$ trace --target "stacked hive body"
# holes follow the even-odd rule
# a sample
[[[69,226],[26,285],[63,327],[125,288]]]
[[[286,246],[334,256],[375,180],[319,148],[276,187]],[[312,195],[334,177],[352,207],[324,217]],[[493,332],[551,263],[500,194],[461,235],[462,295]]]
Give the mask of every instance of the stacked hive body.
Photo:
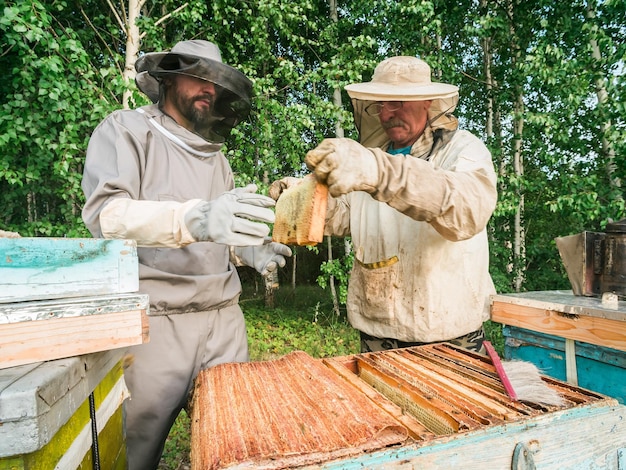
[[[326,359],[313,359],[298,351],[275,361],[222,365],[200,373],[196,386],[192,416],[192,469],[240,467],[272,468],[388,468],[402,463],[408,468],[463,468],[467,462],[478,461],[486,468],[514,468],[516,455],[525,455],[534,460],[538,468],[611,468],[625,449],[626,437],[626,409],[613,399],[554,380],[545,378],[546,383],[565,398],[564,407],[549,407],[510,401],[505,392],[492,365],[487,358],[444,344]]]
[[[606,302],[602,298],[573,295],[572,291],[539,291],[493,296],[492,301],[492,319],[505,325],[503,332],[506,339],[505,354],[508,359],[517,359],[532,362],[552,377],[614,397],[622,404],[626,404],[626,304],[623,299]]]
[[[126,465],[122,404],[128,395],[123,376],[123,356],[125,347],[148,341],[148,296],[138,294],[138,262],[135,242],[126,240],[23,238],[0,238],[0,469],[25,470],[96,468],[123,469]]]

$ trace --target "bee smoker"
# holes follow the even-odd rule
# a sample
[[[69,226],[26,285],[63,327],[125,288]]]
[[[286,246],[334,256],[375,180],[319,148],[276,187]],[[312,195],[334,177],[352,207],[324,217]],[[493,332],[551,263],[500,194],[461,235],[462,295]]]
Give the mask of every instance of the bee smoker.
[[[626,296],[626,218],[619,221],[607,224],[605,232],[595,232],[585,231],[581,233],[554,239],[565,267],[574,295],[589,296],[600,296],[604,293],[613,293],[619,296]]]

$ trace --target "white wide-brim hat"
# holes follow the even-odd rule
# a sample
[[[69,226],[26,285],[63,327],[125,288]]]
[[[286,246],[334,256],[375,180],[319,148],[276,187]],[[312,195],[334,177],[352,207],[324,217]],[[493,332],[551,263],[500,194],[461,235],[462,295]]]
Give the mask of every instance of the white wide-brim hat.
[[[373,101],[422,101],[449,98],[458,95],[458,87],[453,85],[431,81],[431,73],[430,66],[422,60],[411,56],[397,56],[386,59],[378,64],[374,71],[371,81],[367,82],[347,85],[345,89],[351,98],[355,99]]]

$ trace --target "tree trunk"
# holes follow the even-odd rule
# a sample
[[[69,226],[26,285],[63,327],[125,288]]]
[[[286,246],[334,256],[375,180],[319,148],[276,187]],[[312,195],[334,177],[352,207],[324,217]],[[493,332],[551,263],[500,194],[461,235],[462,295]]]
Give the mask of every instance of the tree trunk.
[[[297,256],[297,251],[294,247],[293,251],[292,260],[292,274],[291,285],[293,290],[295,290],[296,286],[296,276]]]
[[[486,101],[485,134],[489,144],[493,147],[497,147],[499,151],[497,153],[500,157],[495,163],[499,178],[499,192],[503,193],[507,190],[506,177],[510,170],[508,166],[509,160],[501,156],[505,156],[502,132],[503,127],[501,115],[496,98],[498,83],[494,75],[492,67],[493,63],[493,37],[484,37],[481,41],[483,60],[483,69],[486,92],[485,97]],[[501,226],[492,228],[490,232],[491,242],[503,243],[511,254],[504,266],[508,274],[513,273],[515,269],[514,262],[512,235],[511,225],[508,218],[502,218]],[[480,12],[482,18],[490,15],[489,4],[488,0],[480,0]],[[504,240],[496,238],[496,230],[507,235]]]
[[[112,2],[107,2],[120,28],[125,31],[126,35],[125,60],[124,70],[122,72],[123,79],[128,85],[136,76],[135,65],[139,52],[141,40],[141,35],[137,24],[137,20],[140,15],[141,9],[147,0],[128,0],[128,7],[126,11],[125,6],[121,1],[120,3],[121,11],[116,9]],[[131,90],[128,87],[123,94],[123,105],[124,109],[129,109],[130,105]]]
[[[519,189],[519,196],[518,207],[515,216],[515,228],[514,255],[516,262],[515,289],[516,293],[520,291],[525,277],[525,231],[523,218],[524,206],[524,196],[523,189]],[[515,132],[514,143],[514,169],[516,177],[521,180],[524,173],[523,165],[522,142],[522,136],[524,121],[523,115],[524,107],[522,90],[519,88],[515,108],[514,128]]]
[[[141,42],[139,29],[136,23],[142,8],[146,0],[128,0],[128,17],[125,25],[127,34],[126,41],[126,45],[125,64],[123,73],[123,77],[126,83],[130,83],[136,77],[135,65],[139,52]],[[123,105],[126,110],[130,107],[130,98],[132,93],[130,89],[126,89],[123,95]]]
[[[344,138],[344,131],[342,126],[341,113],[342,105],[341,90],[335,87],[333,95],[333,103],[338,111],[338,118],[335,123],[335,134],[337,138]],[[335,279],[332,274],[329,279],[329,283],[333,305],[333,310],[338,317],[340,313],[339,304],[339,300],[335,284]],[[335,23],[338,21],[337,6],[337,0],[329,0],[330,17],[331,21]],[[329,262],[333,260],[332,245],[332,237],[327,235],[327,243],[328,247],[327,252]]]
[[[514,260],[515,272],[514,285],[516,293],[520,291],[525,278],[525,231],[523,215],[524,213],[524,196],[523,187],[518,188],[518,206],[515,214],[514,231]],[[524,173],[524,165],[522,149],[524,120],[524,98],[523,87],[519,85],[514,86],[515,95],[513,125],[514,134],[513,139],[513,156],[514,172],[517,180],[522,181]],[[514,20],[514,13],[513,2],[509,1],[507,6],[510,23],[511,50],[514,51],[512,58],[512,66],[515,71],[520,61],[521,52],[516,39],[516,32]]]
[[[122,76],[127,85],[136,77],[135,63],[138,57],[141,44],[141,40],[144,35],[140,31],[137,25],[137,21],[147,0],[128,0],[128,7],[126,12],[124,4],[120,1],[121,11],[116,10],[112,2],[107,2],[121,29],[126,32],[125,63]],[[160,24],[177,12],[188,6],[188,2],[175,9],[172,13],[167,14],[155,21],[155,25]],[[126,89],[123,94],[123,107],[128,110],[131,105],[130,100],[132,93],[130,89]]]
[[[616,168],[615,157],[615,151],[611,143],[607,138],[607,134],[612,126],[611,120],[607,120],[601,125],[602,141],[602,159],[606,164],[607,173],[610,184],[615,189],[621,188],[621,181],[619,177],[615,175]],[[598,108],[602,109],[608,99],[608,94],[606,88],[605,81],[599,76],[595,82],[596,92],[598,103]],[[599,63],[602,59],[601,52],[596,38],[592,36],[589,41],[592,53],[592,58]],[[586,16],[592,23],[596,16],[591,0],[588,1]],[[614,191],[617,198],[622,199],[621,191]],[[592,28],[592,34],[597,31],[597,26],[594,24]]]
[[[494,86],[491,68],[492,56],[489,37],[486,37],[481,40],[481,44],[483,53],[483,68],[485,79],[485,83],[487,91],[486,95],[487,103],[487,108],[485,124],[485,131],[487,139],[491,139],[493,135],[494,107],[493,92],[494,94]],[[480,6],[481,12],[486,13],[487,9],[487,0],[480,0]]]
[[[271,272],[264,276],[263,277],[265,288],[265,304],[267,307],[274,308],[274,293],[279,287],[279,282],[278,271],[279,267],[273,272]],[[263,175],[263,182],[266,186],[269,185],[269,177],[267,171]]]
[[[278,268],[274,271],[269,273],[265,276],[263,276],[265,288],[265,306],[269,308],[273,308],[275,304],[275,300],[274,293],[278,289],[279,285],[278,278]]]

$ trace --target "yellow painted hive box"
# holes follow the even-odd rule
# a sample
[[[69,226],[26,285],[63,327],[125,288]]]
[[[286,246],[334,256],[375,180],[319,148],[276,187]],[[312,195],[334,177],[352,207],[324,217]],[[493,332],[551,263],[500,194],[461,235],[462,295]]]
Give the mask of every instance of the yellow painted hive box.
[[[122,416],[122,405],[128,394],[123,378],[122,355],[121,349],[14,367],[0,370],[0,470],[48,470],[56,468],[67,470],[92,469],[95,455],[103,469],[121,470],[126,468],[126,455]],[[93,439],[90,403],[92,391],[98,440]],[[94,441],[99,452],[94,454]]]

